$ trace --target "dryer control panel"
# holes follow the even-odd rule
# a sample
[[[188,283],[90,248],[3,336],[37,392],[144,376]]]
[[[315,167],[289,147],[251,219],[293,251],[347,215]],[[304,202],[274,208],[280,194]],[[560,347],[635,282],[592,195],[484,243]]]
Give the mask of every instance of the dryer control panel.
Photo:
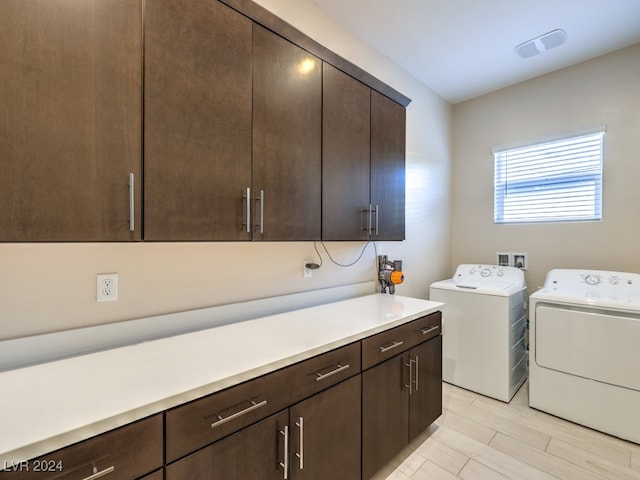
[[[564,269],[555,269],[548,272],[545,281],[544,289],[550,293],[594,300],[603,299],[635,303],[640,299],[640,274],[634,273],[598,270]]]
[[[568,269],[555,269],[548,272],[545,282],[545,287],[577,287],[581,285],[590,287],[597,286],[608,286],[624,288],[628,287],[632,288],[636,287],[640,292],[640,274],[614,271],[592,270]]]

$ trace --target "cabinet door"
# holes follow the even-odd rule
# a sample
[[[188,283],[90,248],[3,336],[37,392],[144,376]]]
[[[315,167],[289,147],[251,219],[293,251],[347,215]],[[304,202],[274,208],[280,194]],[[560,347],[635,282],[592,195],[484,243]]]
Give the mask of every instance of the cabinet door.
[[[0,18],[0,192],[0,241],[124,241],[140,239],[140,210],[136,211],[130,225],[130,173],[134,174],[135,207],[141,205],[140,187],[141,157],[142,2],[127,0],[3,0]]]
[[[441,415],[442,411],[442,337],[439,335],[425,342],[411,350],[410,355],[415,360],[413,374],[416,381],[410,399],[410,408],[409,439],[412,440],[422,433],[429,425]]]
[[[172,0],[146,0],[145,23],[145,124],[144,128],[145,168],[145,240],[245,240],[249,238],[246,225],[246,193],[251,181],[251,138],[252,24],[250,20],[218,1],[198,0],[179,2]]]
[[[319,240],[321,233],[321,155],[322,83],[321,61],[295,45],[254,23],[253,106],[253,231],[253,240]]]
[[[279,480],[285,478],[283,474],[284,470],[280,463],[284,461],[284,448],[285,442],[284,433],[288,418],[287,411],[283,411],[250,427],[246,428],[166,467],[166,480]]]
[[[409,400],[409,392],[407,387],[409,380],[409,354],[405,352],[390,359],[362,373],[362,449],[362,459],[363,479],[368,479],[387,463],[408,444]]]
[[[290,408],[290,428],[292,433],[291,470],[291,480],[325,480],[329,479],[352,480],[360,480],[361,476],[360,462],[361,458],[361,379],[358,375],[316,395]]]
[[[323,63],[323,88],[322,191],[322,240],[365,240],[369,238],[370,216],[368,212],[370,201],[370,88],[328,64]]]
[[[377,92],[371,91],[371,202],[374,213],[374,219],[372,231],[372,238],[378,240],[404,240],[405,236],[405,152],[406,118],[405,108]]]

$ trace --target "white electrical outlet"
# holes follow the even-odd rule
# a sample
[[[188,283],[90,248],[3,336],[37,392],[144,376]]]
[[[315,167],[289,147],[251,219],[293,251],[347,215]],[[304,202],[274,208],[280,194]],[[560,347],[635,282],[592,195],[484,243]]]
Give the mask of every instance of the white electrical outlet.
[[[107,274],[97,274],[96,293],[97,302],[115,301],[118,300],[118,273],[109,273]]]

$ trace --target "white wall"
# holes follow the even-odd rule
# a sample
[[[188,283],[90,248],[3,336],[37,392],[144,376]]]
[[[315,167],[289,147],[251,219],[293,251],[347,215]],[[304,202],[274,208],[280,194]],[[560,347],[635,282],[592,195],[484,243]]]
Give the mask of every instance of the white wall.
[[[584,63],[456,105],[453,118],[452,223],[452,269],[459,263],[495,263],[495,252],[528,252],[529,270],[525,273],[530,293],[542,285],[547,272],[553,268],[584,268],[640,272],[640,223],[637,218],[640,201],[640,43]],[[574,133],[604,124],[608,127],[604,142],[603,183],[603,218],[600,222],[514,225],[497,225],[493,223],[493,159],[490,149],[494,146],[531,141],[546,137]]]
[[[172,243],[0,244],[0,339],[105,323],[197,308],[375,280],[374,248],[369,244],[361,261],[351,268],[340,268],[331,264],[324,254],[324,266],[310,279],[302,280],[302,261],[316,259],[312,242],[285,243]],[[407,111],[407,241],[378,243],[378,252],[404,261],[406,280],[398,289],[398,294],[427,298],[428,284],[447,275],[450,263],[449,189],[451,109],[449,105],[403,71],[334,22],[308,0],[259,0],[261,4],[321,43],[379,78],[413,100]],[[95,274],[118,271],[120,284],[119,301],[99,304],[95,301]],[[357,257],[365,244],[356,242],[330,243],[326,245],[336,260],[348,264]]]

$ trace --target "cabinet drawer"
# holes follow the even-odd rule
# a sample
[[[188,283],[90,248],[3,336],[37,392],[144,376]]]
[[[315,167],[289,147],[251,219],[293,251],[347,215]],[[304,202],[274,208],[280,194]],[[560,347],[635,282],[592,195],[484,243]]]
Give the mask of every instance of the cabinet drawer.
[[[362,340],[362,366],[363,370],[371,367],[381,362],[390,358],[398,353],[411,348],[441,333],[441,312],[434,313]]]
[[[138,478],[161,467],[163,463],[163,428],[162,413],[114,430],[53,452],[25,463],[5,466],[9,471],[0,474],[0,479],[20,479],[81,480],[98,477],[101,471],[100,478],[107,480]]]
[[[441,312],[434,312],[434,313],[418,319],[408,324],[412,327],[411,332],[412,339],[411,344],[412,347],[441,334]]]
[[[360,343],[356,342],[227,389],[166,412],[166,449],[167,463],[175,460],[291,405],[298,401],[360,372]]]

